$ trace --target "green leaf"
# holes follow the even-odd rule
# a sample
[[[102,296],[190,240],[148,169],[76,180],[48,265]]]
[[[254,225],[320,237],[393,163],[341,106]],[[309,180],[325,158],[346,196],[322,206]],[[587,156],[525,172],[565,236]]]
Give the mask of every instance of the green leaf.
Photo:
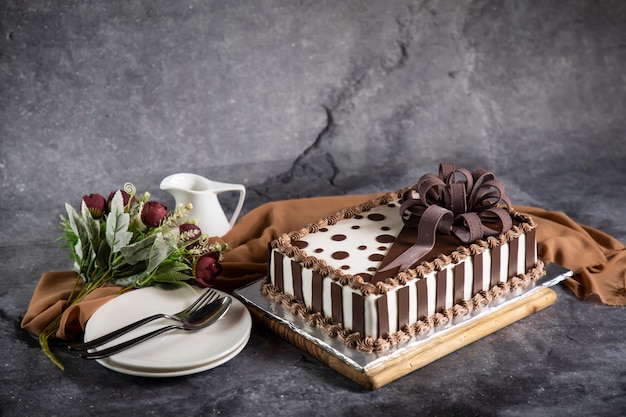
[[[135,280],[134,286],[139,288],[144,287],[155,285],[161,286],[172,287],[184,285],[190,285],[187,281],[191,280],[192,276],[176,271],[169,271],[157,274],[156,274],[149,277],[149,279],[143,280]]]
[[[168,246],[161,232],[160,232],[155,235],[155,239],[151,248],[148,260],[148,265],[146,270],[147,274],[151,273],[168,257],[169,253]]]
[[[101,240],[97,251],[96,258],[98,265],[103,266],[107,265],[108,267],[110,252],[111,254],[111,250],[106,240]]]
[[[70,204],[66,203],[65,202],[65,206],[68,217],[67,220],[69,224],[71,229],[76,236],[79,236],[80,234],[76,220],[78,216],[75,210]]]
[[[184,262],[176,260],[171,260],[173,261],[166,263],[168,264],[162,263],[163,267],[158,270],[157,272],[174,271],[182,271],[191,270],[191,269],[190,265],[189,265]],[[191,274],[187,274],[188,277]]]
[[[146,262],[142,261],[134,265],[128,265],[121,270],[117,270],[112,280],[113,283],[118,285],[125,286],[133,286],[137,280],[145,278]]]
[[[167,259],[160,263],[157,269],[148,274],[144,271],[143,273],[135,275],[131,277],[125,278],[118,280],[125,285],[132,285],[138,288],[145,287],[152,285],[157,285],[161,282],[184,282],[189,280],[193,277],[189,272],[191,268],[189,265],[182,261],[174,259]]]
[[[106,223],[106,239],[113,253],[119,252],[122,247],[127,246],[132,238],[133,234],[128,231],[129,222],[130,218],[129,214],[124,212],[123,199],[120,191],[117,191],[112,199],[110,211]]]
[[[66,203],[65,205],[68,216],[68,221],[71,230],[75,237],[75,243],[74,241],[73,251],[76,263],[79,265],[79,272],[82,273],[86,272],[87,266],[90,260],[93,259],[93,252],[89,245],[89,240],[85,224],[81,216],[79,216],[75,209],[70,205]]]
[[[152,247],[154,243],[157,238],[157,235],[151,235],[145,239],[121,248],[120,251],[126,260],[130,265],[134,265],[142,261],[146,261],[150,258]]]
[[[170,282],[185,281],[191,278],[189,275],[180,272],[174,271],[170,271],[159,274],[153,276],[153,280],[156,282]]]
[[[134,285],[138,287],[142,287],[148,285],[152,280],[152,274],[168,257],[170,253],[166,242],[161,232],[160,232],[145,239],[145,241],[150,241],[151,245],[148,248],[142,247],[141,240],[135,249],[132,244],[121,249],[122,255],[126,257],[125,253],[138,262],[146,262],[145,270],[128,277],[116,278],[115,283],[119,285]]]
[[[68,239],[68,241],[72,247],[72,251],[74,252],[76,259],[77,263],[82,263],[83,255],[82,248],[82,244],[79,230],[76,219],[78,218],[77,214],[75,210],[72,206],[65,202],[65,207],[68,215],[67,222],[69,225],[74,239]]]
[[[119,278],[112,280],[113,284],[125,287],[130,286],[134,286],[135,282],[144,275],[145,271],[144,272],[126,277]]]
[[[101,241],[99,221],[95,220],[92,215],[83,199],[81,206],[82,221],[85,227],[85,231],[92,248],[95,252],[100,246],[100,239]]]

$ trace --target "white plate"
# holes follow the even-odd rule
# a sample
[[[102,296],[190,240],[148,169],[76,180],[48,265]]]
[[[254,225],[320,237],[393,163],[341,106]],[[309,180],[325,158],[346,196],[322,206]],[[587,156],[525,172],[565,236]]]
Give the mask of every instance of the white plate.
[[[243,343],[230,353],[220,358],[216,361],[205,364],[198,367],[194,367],[185,369],[173,370],[166,370],[162,371],[156,370],[148,370],[136,369],[128,367],[117,366],[107,358],[97,360],[101,365],[107,368],[120,373],[135,376],[158,378],[184,376],[206,371],[214,368],[230,360],[239,354],[247,344],[249,338],[247,338],[242,342]]]
[[[141,373],[159,372],[164,373],[183,372],[209,366],[220,361],[239,349],[249,339],[252,323],[250,313],[240,301],[233,297],[231,306],[224,316],[210,327],[192,332],[177,330],[170,331],[98,362],[105,366],[130,369]],[[192,302],[205,290],[182,287],[169,292],[152,286],[123,294],[99,308],[88,321],[85,332],[85,341],[91,340],[144,317],[159,313],[175,313],[183,309]],[[157,319],[99,348],[103,349],[172,323],[169,319]]]

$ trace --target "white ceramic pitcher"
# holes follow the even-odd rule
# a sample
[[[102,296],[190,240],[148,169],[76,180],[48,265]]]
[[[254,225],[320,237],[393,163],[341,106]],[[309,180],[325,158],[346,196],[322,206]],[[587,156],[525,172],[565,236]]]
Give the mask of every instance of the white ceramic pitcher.
[[[244,186],[240,184],[232,184],[213,181],[196,174],[186,173],[177,173],[164,178],[160,185],[161,189],[167,191],[175,197],[177,207],[181,204],[191,203],[193,207],[188,213],[186,218],[190,220],[196,220],[198,225],[204,234],[211,236],[221,236],[230,230],[235,223],[242,208],[246,192]],[[239,192],[239,201],[229,221],[217,197],[221,192]]]

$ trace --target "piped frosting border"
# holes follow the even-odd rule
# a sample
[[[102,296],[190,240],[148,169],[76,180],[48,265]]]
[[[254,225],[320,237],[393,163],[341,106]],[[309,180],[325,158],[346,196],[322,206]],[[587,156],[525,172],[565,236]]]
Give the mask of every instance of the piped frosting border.
[[[292,313],[304,319],[311,325],[322,330],[331,337],[336,337],[349,347],[367,353],[380,352],[408,341],[413,338],[423,336],[435,329],[451,324],[456,319],[468,317],[475,310],[482,309],[503,299],[513,292],[525,290],[546,273],[543,262],[539,259],[536,264],[524,274],[520,274],[504,282],[500,282],[487,291],[483,290],[476,294],[471,299],[462,302],[409,325],[390,335],[378,338],[366,337],[339,324],[333,322],[331,318],[310,309],[293,296],[282,292],[274,285],[266,280],[261,287],[261,293],[277,304],[281,305]]]

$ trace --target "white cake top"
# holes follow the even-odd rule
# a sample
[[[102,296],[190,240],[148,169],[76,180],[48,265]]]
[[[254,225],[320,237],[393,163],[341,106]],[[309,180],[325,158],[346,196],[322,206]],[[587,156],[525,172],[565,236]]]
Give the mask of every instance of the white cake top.
[[[365,274],[373,275],[404,225],[399,212],[399,205],[397,201],[386,205],[377,206],[368,211],[347,219],[340,220],[335,224],[321,229],[315,233],[311,233],[292,243],[304,251],[309,255],[325,261],[328,265],[350,275]]]

